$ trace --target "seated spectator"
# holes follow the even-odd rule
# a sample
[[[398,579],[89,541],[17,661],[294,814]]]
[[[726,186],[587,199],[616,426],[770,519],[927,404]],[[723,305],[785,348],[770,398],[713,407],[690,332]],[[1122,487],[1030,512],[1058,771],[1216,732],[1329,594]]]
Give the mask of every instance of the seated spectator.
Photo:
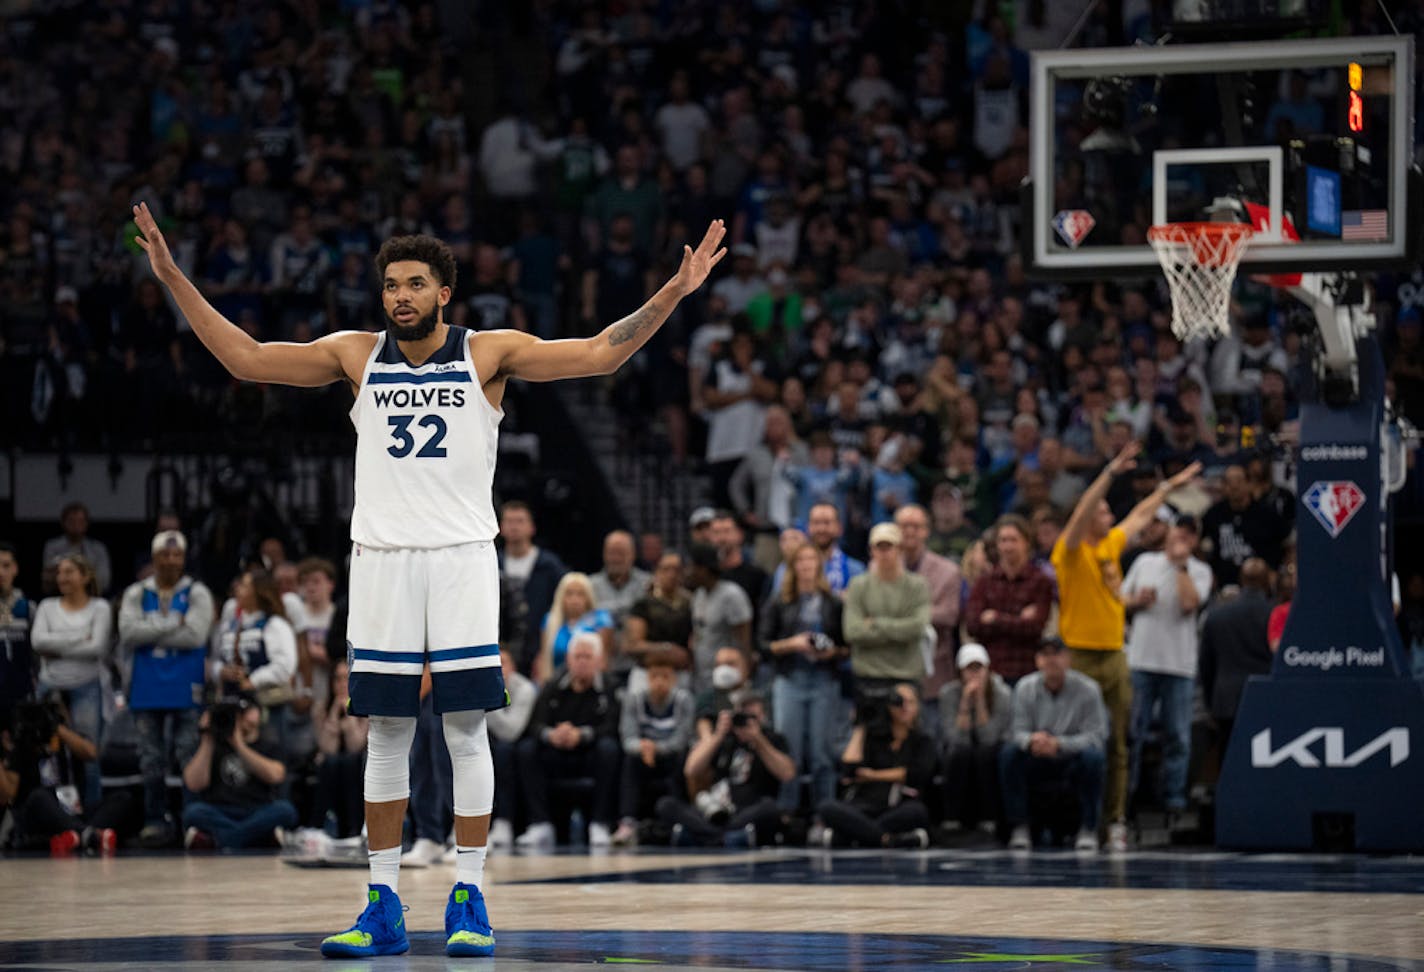
[[[1032,845],[1030,802],[1034,793],[1054,784],[1070,788],[1079,804],[1078,832],[1074,848],[1085,852],[1098,850],[1097,828],[1101,811],[1108,735],[1107,713],[1096,681],[1070,668],[1070,655],[1059,640],[1044,640],[1035,658],[1039,671],[1020,680],[1013,691],[1011,736],[1001,751],[999,764],[1006,821],[1012,829],[1009,847],[1015,850],[1028,850]]]
[[[830,591],[818,550],[806,541],[790,557],[790,567],[779,589],[770,596],[763,607],[759,631],[759,645],[762,656],[776,668],[772,690],[773,714],[776,728],[788,741],[790,755],[799,773],[810,774],[812,808],[835,796],[835,769],[832,757],[833,720],[841,710],[838,662],[845,656],[841,603]],[[792,812],[800,806],[802,788],[798,778],[782,789],[781,806]]]
[[[719,712],[711,732],[697,742],[689,754],[683,771],[689,780],[707,778],[710,784],[696,795],[695,806],[675,796],[662,797],[655,806],[658,817],[673,827],[673,844],[718,844],[747,847],[771,841],[780,826],[780,810],[776,800],[782,786],[793,778],[796,771],[780,733],[767,729],[764,697],[752,690],[743,690],[735,695],[732,709]]]
[[[626,688],[630,691],[646,688],[646,674],[642,667],[644,657],[651,649],[670,652],[680,672],[685,673],[690,664],[689,646],[692,634],[691,597],[682,585],[683,559],[679,553],[664,553],[657,559],[650,586],[644,596],[630,607],[625,623],[622,641],[622,652],[630,659],[632,666]],[[681,680],[690,685],[690,676]]]
[[[676,685],[676,670],[672,656],[660,653],[651,655],[645,664],[647,689],[627,692],[623,701],[620,730],[624,759],[621,779],[620,824],[612,839],[614,846],[629,846],[637,842],[639,821],[647,818],[656,800],[665,795],[680,796],[685,792],[682,771],[692,735],[694,704],[691,694]]]
[[[82,556],[92,567],[96,582],[96,595],[107,594],[112,577],[109,552],[105,543],[88,536],[90,522],[87,507],[78,501],[66,504],[61,513],[62,534],[46,541],[42,555],[42,563],[47,581],[59,558],[70,554]]]
[[[927,545],[933,552],[951,559],[959,559],[979,537],[981,530],[965,520],[965,509],[961,489],[947,482],[942,482],[934,487],[930,503],[931,529]]]
[[[734,508],[749,528],[759,533],[776,531],[790,526],[796,515],[796,489],[790,478],[791,471],[811,462],[808,447],[797,436],[790,414],[782,405],[772,405],[767,409],[763,439],[744,458],[730,480],[729,491]]]
[[[510,703],[506,708],[485,712],[495,772],[495,801],[488,843],[491,848],[507,848],[513,843],[513,822],[519,813],[520,782],[516,770],[516,748],[530,723],[539,694],[538,689],[531,680],[518,672],[514,652],[501,647],[501,664]],[[513,649],[517,650],[518,644],[512,642]]]
[[[32,697],[34,690],[34,661],[30,638],[30,628],[35,607],[14,583],[19,571],[19,565],[15,547],[8,542],[0,541],[0,727],[9,726],[11,712],[16,704]]]
[[[293,696],[292,682],[297,662],[296,636],[286,618],[276,583],[272,575],[260,567],[253,567],[241,575],[235,589],[236,610],[230,620],[216,634],[217,649],[211,672],[221,697],[250,692],[263,712],[259,721],[267,747],[285,761],[287,754],[284,742],[285,711]]]
[[[1006,515],[999,520],[994,531],[994,544],[998,561],[971,587],[965,613],[965,627],[970,637],[977,639],[987,649],[995,672],[1012,683],[1035,670],[1035,657],[1054,601],[1054,586],[1049,577],[1030,560],[1032,545],[1029,526],[1020,516]]]
[[[717,653],[725,646],[732,646],[749,657],[752,643],[753,606],[745,591],[736,583],[722,578],[720,557],[715,547],[709,544],[694,544],[690,549],[692,598],[694,686],[703,692],[712,685],[712,671]]]
[[[40,663],[37,690],[39,695],[57,692],[67,712],[69,723],[78,735],[95,742],[101,738],[103,685],[100,674],[109,654],[112,619],[110,604],[98,596],[98,587],[93,568],[81,554],[63,554],[55,565],[59,596],[46,598],[39,603],[31,633],[31,646]],[[97,762],[87,761],[84,768],[83,798],[90,806],[97,806],[102,793]]]
[[[906,570],[901,559],[901,533],[893,523],[880,523],[870,531],[871,569],[850,582],[845,594],[844,631],[859,692],[887,690],[902,682],[919,686],[925,674],[923,646],[931,615],[928,587],[923,578]]]
[[[598,607],[589,577],[583,573],[572,571],[563,576],[556,589],[551,609],[543,620],[540,655],[536,658],[531,676],[537,684],[544,684],[564,665],[566,653],[575,635],[586,632],[594,633],[603,645],[603,658],[611,657],[614,623],[611,615]]]
[[[795,522],[809,522],[814,507],[824,504],[833,507],[839,520],[845,518],[849,494],[858,479],[858,456],[849,450],[842,452],[838,461],[836,445],[827,432],[818,430],[810,435],[808,455],[797,462],[788,461],[783,467],[782,474],[794,493]]]
[[[165,847],[177,837],[168,809],[167,776],[173,768],[185,765],[198,745],[197,723],[204,696],[207,645],[214,618],[214,599],[206,586],[185,573],[187,541],[179,531],[157,533],[151,544],[154,573],[145,581],[131,585],[123,594],[118,620],[120,644],[133,654],[127,706],[133,711],[140,749],[140,767],[144,781],[144,825],[139,842],[147,847]]]
[[[840,760],[848,780],[840,799],[826,801],[817,808],[826,825],[823,842],[828,847],[838,842],[870,847],[904,847],[922,849],[929,847],[927,810],[921,798],[931,782],[935,767],[934,743],[919,729],[919,688],[903,682],[881,704],[887,711],[883,712],[874,707],[860,707],[857,722]]]
[[[983,645],[971,642],[961,646],[956,657],[958,680],[947,682],[940,691],[939,717],[945,772],[945,823],[952,829],[977,827],[988,833],[993,834],[1000,814],[1000,790],[998,763],[1001,746],[1008,739],[1012,716],[1012,694],[1005,680],[991,669],[990,655]]]
[[[619,712],[613,693],[602,675],[603,641],[597,634],[585,630],[572,637],[566,666],[543,686],[536,702],[527,735],[517,745],[516,756],[529,825],[515,842],[521,848],[551,847],[555,838],[550,796],[550,783],[592,777],[594,790],[588,837],[590,847],[609,847],[617,793],[617,779],[620,757],[617,735]]]
[[[16,706],[0,740],[0,809],[12,809],[17,829],[10,842],[19,849],[47,843],[56,857],[79,849],[112,855],[123,832],[131,834],[137,825],[129,822],[133,815],[131,797],[123,790],[105,795],[97,804],[86,804],[82,795],[85,766],[96,765],[98,754],[95,742],[72,729],[68,712],[59,694],[53,693],[41,701],[23,701]]]
[[[348,666],[345,659],[338,659],[331,667],[329,681],[331,695],[330,702],[316,714],[317,731],[316,744],[317,785],[314,793],[311,818],[313,826],[324,829],[331,837],[344,838],[359,835],[364,824],[363,786],[368,728],[367,718],[352,715],[347,711],[349,701]]]
[[[698,740],[703,739],[714,731],[718,715],[733,708],[732,698],[735,693],[749,685],[752,667],[749,656],[733,645],[717,649],[714,658],[714,665],[710,679],[710,686],[695,696],[695,727]]]
[[[220,701],[201,714],[199,721],[200,741],[197,750],[182,771],[183,784],[193,795],[183,810],[186,849],[239,849],[277,844],[276,828],[294,828],[298,813],[290,802],[278,798],[278,787],[286,781],[286,768],[277,749],[262,740],[262,709],[249,696],[238,696],[230,701]]]

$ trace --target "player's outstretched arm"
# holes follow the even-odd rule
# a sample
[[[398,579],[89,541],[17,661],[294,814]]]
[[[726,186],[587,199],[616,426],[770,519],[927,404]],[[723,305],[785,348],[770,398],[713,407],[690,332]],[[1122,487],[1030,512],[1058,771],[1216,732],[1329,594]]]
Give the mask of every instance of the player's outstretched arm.
[[[347,377],[341,362],[343,348],[352,336],[348,333],[332,334],[308,344],[278,342],[260,343],[219,313],[178,267],[146,203],[134,205],[134,217],[140,233],[136,240],[148,255],[154,275],[169,291],[196,335],[232,375],[241,380],[311,387],[325,385]]]
[[[521,332],[500,332],[500,338],[507,343],[502,350],[499,372],[507,376],[536,381],[545,381],[609,374],[630,359],[651,337],[666,320],[683,297],[698,289],[727,251],[718,247],[726,232],[723,220],[714,220],[696,250],[686,245],[679,271],[637,311],[607,327],[597,335],[584,339],[545,341]]]

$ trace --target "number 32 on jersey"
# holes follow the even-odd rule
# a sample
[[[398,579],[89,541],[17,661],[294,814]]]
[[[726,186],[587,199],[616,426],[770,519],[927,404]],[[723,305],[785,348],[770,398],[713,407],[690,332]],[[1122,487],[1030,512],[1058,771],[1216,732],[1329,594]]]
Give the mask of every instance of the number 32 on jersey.
[[[448,430],[445,420],[437,414],[429,414],[419,417],[408,415],[389,415],[387,419],[394,441],[386,450],[394,458],[406,458],[415,449],[416,437],[411,431],[412,424],[430,431],[423,437],[423,443],[414,454],[416,458],[445,458],[448,450],[442,444]]]

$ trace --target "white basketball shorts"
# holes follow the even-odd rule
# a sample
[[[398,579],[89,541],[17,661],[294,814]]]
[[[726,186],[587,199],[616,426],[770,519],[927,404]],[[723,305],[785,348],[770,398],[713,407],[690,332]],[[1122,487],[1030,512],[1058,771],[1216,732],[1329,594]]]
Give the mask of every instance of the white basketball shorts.
[[[351,713],[359,715],[415,716],[419,713],[422,672],[429,664],[435,712],[504,708],[507,699],[499,655],[498,634],[500,586],[496,551],[493,542],[482,541],[434,549],[376,549],[353,543],[350,569],[347,656],[350,672]]]

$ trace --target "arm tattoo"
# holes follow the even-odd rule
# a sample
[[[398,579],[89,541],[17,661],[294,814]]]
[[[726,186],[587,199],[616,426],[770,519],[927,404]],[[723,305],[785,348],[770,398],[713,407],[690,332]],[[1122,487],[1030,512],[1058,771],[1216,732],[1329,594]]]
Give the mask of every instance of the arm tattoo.
[[[609,333],[609,342],[611,346],[617,346],[633,340],[639,336],[641,332],[651,327],[656,327],[665,316],[660,313],[650,302],[612,326]]]

